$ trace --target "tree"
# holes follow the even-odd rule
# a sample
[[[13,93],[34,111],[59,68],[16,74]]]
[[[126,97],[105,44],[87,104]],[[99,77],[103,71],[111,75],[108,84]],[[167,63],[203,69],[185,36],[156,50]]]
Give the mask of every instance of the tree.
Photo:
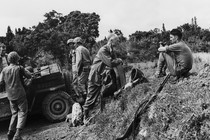
[[[57,12],[54,10],[53,10],[51,11],[50,12],[45,14],[44,17],[46,17],[45,21],[44,19],[44,23],[48,26],[46,27],[50,29],[51,28],[57,27],[56,26],[63,21],[60,20],[62,16],[62,14]]]
[[[11,26],[8,26],[6,36],[7,42],[11,41],[13,39],[14,35],[10,27]]]
[[[99,36],[98,25],[99,25],[100,17],[95,13],[82,13],[79,11],[73,11],[68,14],[65,21],[62,25],[62,28],[64,32],[70,33],[70,37],[75,37],[79,36],[82,37],[87,43],[90,39],[91,36],[91,38],[95,38]]]
[[[163,22],[162,27],[162,32],[166,32],[165,24]]]
[[[94,43],[95,45],[95,38],[99,36],[98,26],[98,22],[100,21],[99,15],[95,13],[82,13],[78,11],[74,11],[69,14],[65,16],[53,10],[44,15],[45,18],[43,22],[41,22],[36,26],[31,27],[33,28],[27,29],[23,26],[22,31],[20,28],[15,30],[15,36],[12,41],[13,49],[19,52],[22,56],[26,55],[38,59],[35,54],[41,50],[48,53],[52,55],[54,60],[60,60],[61,64],[64,65],[67,63],[68,49],[66,42],[69,38],[74,38],[80,35],[84,40],[84,45],[91,49]]]
[[[7,27],[6,40],[5,45],[7,46],[6,49],[7,52],[11,52],[9,51],[13,50],[13,46],[10,44],[10,42],[14,37],[15,36],[12,31],[10,27],[10,26]]]

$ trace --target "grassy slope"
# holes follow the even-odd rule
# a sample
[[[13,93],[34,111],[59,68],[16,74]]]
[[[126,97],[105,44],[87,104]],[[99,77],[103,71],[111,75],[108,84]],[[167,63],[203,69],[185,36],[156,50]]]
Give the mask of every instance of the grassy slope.
[[[203,69],[203,65],[209,60],[210,55],[202,54],[198,54],[194,55],[195,61],[192,71],[196,72],[200,71],[200,75],[191,77],[189,80],[184,80],[175,85],[167,84],[159,95],[158,99],[154,102],[148,110],[142,117],[142,118],[136,139],[152,140],[177,139],[189,140],[198,139],[209,139],[210,133],[209,113],[210,99],[209,95],[210,85],[210,67]],[[33,134],[29,134],[31,139],[34,137],[37,139],[44,139],[87,140],[111,140],[123,134],[134,116],[135,111],[142,100],[155,92],[163,78],[161,79],[149,79],[150,82],[138,85],[130,91],[125,91],[119,99],[115,100],[111,99],[107,99],[105,108],[105,111],[95,117],[95,123],[85,127],[83,126],[69,129],[67,124],[63,125],[62,126]],[[155,64],[150,62],[145,64],[146,63],[135,64],[135,66],[140,68],[148,78],[155,73]]]
[[[207,72],[210,72],[210,66],[203,70],[203,66],[206,62],[207,58],[203,59],[203,54],[199,55],[195,55],[195,63],[192,71],[201,73],[197,76],[193,76],[189,79],[185,79],[182,81],[175,85],[167,84],[159,95],[159,97],[151,106],[148,111],[142,116],[142,120],[139,129],[139,133],[136,138],[139,139],[149,139],[153,140],[158,139],[204,139],[210,139],[210,130],[209,115],[209,111],[208,107],[210,103],[210,97],[209,93],[210,87],[210,79]],[[125,130],[132,119],[135,111],[139,104],[144,98],[153,94],[158,87],[160,82],[164,79],[149,79],[150,83],[138,85],[130,91],[127,91],[122,94],[122,97],[117,100],[111,100],[107,101],[106,106],[106,110],[95,118],[95,124],[89,126],[81,133],[77,139],[87,139],[87,137],[90,139],[102,139],[106,140],[110,139],[114,139],[122,134]],[[148,65],[146,64],[139,65],[141,70],[146,74],[144,75],[151,76],[154,72],[153,65],[152,63]]]

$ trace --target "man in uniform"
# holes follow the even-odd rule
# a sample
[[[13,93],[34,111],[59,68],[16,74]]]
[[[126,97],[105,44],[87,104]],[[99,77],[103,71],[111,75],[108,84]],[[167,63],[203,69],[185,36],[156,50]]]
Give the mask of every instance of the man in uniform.
[[[115,58],[113,50],[113,46],[114,47],[118,44],[119,40],[119,38],[116,34],[112,33],[108,36],[108,43],[99,49],[98,53],[97,54],[94,59],[88,79],[88,92],[86,100],[84,106],[83,104],[84,123],[85,124],[87,123],[89,116],[89,111],[94,107],[98,100],[100,95],[103,83],[102,82],[102,75],[104,72],[106,67],[112,68],[118,66],[123,61],[119,58]]]
[[[31,78],[31,73],[22,67],[18,65],[18,60],[19,62],[20,56],[17,54],[18,53],[13,51],[8,54],[8,60],[10,64],[10,65],[4,68],[1,73],[0,77],[0,81],[1,83],[4,82],[8,100],[9,100],[10,106],[11,111],[12,115],[9,127],[8,135],[8,139],[11,140],[21,140],[21,130],[23,129],[27,116],[28,109],[28,105],[26,97],[26,93],[21,81],[20,76],[20,71],[22,68],[23,75],[27,78]]]
[[[172,45],[167,46],[169,45],[163,46],[161,45],[159,49],[157,50],[160,52],[159,56],[158,65],[158,69],[155,75],[157,76],[155,77],[161,77],[162,74],[163,76],[165,72],[164,65],[167,65],[167,67],[169,71],[175,78],[175,80],[179,79],[181,77],[185,76],[191,70],[193,63],[193,58],[192,53],[190,49],[185,43],[182,39],[182,33],[181,31],[177,29],[173,29],[170,33],[170,40],[172,44]]]
[[[70,50],[69,56],[71,59],[72,71],[73,77],[73,81],[74,81],[76,73],[75,67],[76,59],[76,55],[75,51],[74,42],[73,43],[74,39],[68,39],[67,44],[69,46]]]
[[[6,55],[6,46],[2,43],[0,43],[0,73],[4,67],[8,66]]]
[[[76,93],[79,98],[79,100],[80,104],[84,104],[85,99],[87,94],[87,85],[88,77],[90,70],[91,62],[91,58],[90,53],[88,49],[82,45],[82,39],[79,37],[77,37],[73,40],[74,46],[72,49],[72,63],[73,81],[73,87]]]

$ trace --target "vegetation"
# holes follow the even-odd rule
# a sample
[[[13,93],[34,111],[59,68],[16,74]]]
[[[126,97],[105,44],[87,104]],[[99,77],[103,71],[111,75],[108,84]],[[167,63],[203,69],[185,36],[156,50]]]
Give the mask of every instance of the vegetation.
[[[196,62],[193,71],[195,70],[199,74],[196,76],[191,76],[190,79],[183,79],[177,85],[167,83],[163,90],[159,95],[157,100],[151,105],[147,112],[142,116],[140,124],[137,130],[135,130],[135,139],[148,140],[163,140],[174,139],[181,140],[179,139],[188,140],[204,140],[210,139],[210,126],[209,122],[210,118],[210,114],[209,109],[210,105],[209,94],[209,76],[210,68],[207,64],[203,67],[207,62],[201,58],[200,59],[198,54],[195,61]],[[130,91],[124,92],[121,97],[117,100],[107,100],[106,106],[106,110],[101,114],[96,117],[95,125],[90,125],[88,131],[91,135],[91,138],[98,139],[115,139],[123,134],[134,116],[136,110],[139,104],[143,99],[151,96],[155,91],[158,87],[162,79],[153,79],[149,78],[150,83],[141,84],[137,86]],[[145,73],[149,76],[153,73],[152,65],[148,70],[145,66],[143,70],[145,72],[149,71],[152,73]],[[87,131],[80,135],[81,140]],[[131,139],[132,135],[129,139]]]
[[[135,131],[135,139],[146,140],[205,140],[210,139],[210,111],[209,113],[210,105],[209,87],[210,83],[209,75],[210,71],[209,60],[210,54],[196,53],[194,56],[194,66],[192,70],[194,72],[198,72],[198,76],[192,76],[188,79],[180,80],[178,84],[171,84],[168,82],[158,96],[157,100],[152,104],[141,118],[140,124]],[[160,83],[164,79],[156,79],[151,77],[155,70],[153,61],[148,63],[141,63],[133,66],[139,67],[144,73],[149,80],[149,83],[140,84],[133,88],[122,93],[122,96],[117,99],[106,99],[106,103],[104,111],[95,116],[93,121],[94,123],[87,126],[73,127],[68,127],[68,124],[63,125],[39,132],[26,134],[27,139],[37,138],[35,139],[71,139],[84,140],[88,139],[95,140],[99,140],[115,139],[123,134],[133,118],[136,110],[141,101],[155,93]],[[208,59],[203,59],[203,55],[208,56]],[[132,139],[132,135],[128,140]],[[129,75],[128,71],[127,75]]]
[[[31,57],[36,60],[41,59],[46,56],[42,54],[48,54],[53,60],[46,59],[44,63],[49,62],[55,60],[59,60],[59,61],[63,67],[69,63],[68,56],[69,49],[66,44],[66,41],[70,38],[74,38],[80,35],[84,40],[84,42],[89,49],[90,49],[95,42],[95,38],[99,36],[98,25],[100,18],[96,13],[82,13],[79,11],[74,11],[69,13],[69,14],[65,16],[53,10],[52,11],[44,15],[45,19],[44,21],[39,23],[38,25],[28,29],[24,27],[21,30],[20,28],[15,30],[15,34],[14,35],[9,26],[7,31],[6,36],[3,40],[7,47],[7,52],[14,50],[18,52],[22,56],[27,56]]]
[[[136,133],[136,139],[149,139],[156,140],[173,139],[194,140],[210,139],[210,114],[209,110],[210,104],[209,92],[210,88],[210,81],[209,77],[210,67],[204,63],[209,63],[210,58],[208,54],[202,52],[210,52],[210,33],[209,29],[202,29],[197,23],[196,17],[193,17],[191,23],[186,23],[178,27],[183,33],[183,40],[187,42],[193,52],[201,52],[194,55],[194,62],[193,71],[200,73],[196,76],[193,76],[180,82],[176,85],[167,84],[164,89],[160,94],[158,100],[152,104],[148,111],[142,116],[142,120]],[[6,37],[0,37],[0,42],[4,43],[7,47],[7,52],[15,50],[22,56],[30,57],[39,65],[43,65],[57,61],[63,66],[69,68],[70,59],[68,57],[69,48],[67,47],[66,42],[69,38],[74,38],[80,35],[84,40],[84,44],[90,51],[93,57],[101,46],[105,44],[107,40],[106,38],[97,42],[94,41],[99,35],[98,26],[101,17],[95,13],[83,13],[76,11],[71,12],[66,16],[53,10],[44,15],[45,20],[37,25],[28,29],[24,27],[16,29],[14,34],[8,25]],[[121,135],[125,130],[132,119],[136,108],[143,99],[150,96],[154,93],[158,86],[161,79],[151,79],[149,78],[154,72],[155,65],[154,62],[148,62],[143,65],[143,63],[139,64],[139,68],[143,71],[151,82],[143,84],[137,86],[130,91],[123,92],[120,98],[116,100],[106,100],[106,110],[95,118],[97,120],[94,125],[89,126],[74,138],[87,139],[88,136],[91,139],[113,139]],[[155,28],[149,31],[137,31],[129,36],[129,38],[125,38],[119,28],[112,31],[121,36],[120,42],[116,50],[116,55],[121,58],[126,62],[134,62],[153,61],[158,57],[157,50],[160,41],[169,44],[169,32],[163,23],[162,29]],[[68,138],[71,132],[67,132],[63,138]],[[72,133],[71,138],[75,135]]]
[[[106,38],[97,42],[95,40],[99,35],[98,27],[100,20],[100,16],[95,13],[82,13],[79,11],[75,11],[71,12],[67,15],[63,15],[53,10],[44,15],[45,19],[37,25],[32,27],[28,29],[24,27],[21,29],[19,28],[15,30],[15,33],[12,32],[10,27],[8,26],[7,32],[5,37],[0,37],[0,41],[7,46],[7,52],[14,50],[18,52],[21,56],[25,56],[30,57],[41,65],[54,62],[54,61],[59,62],[62,66],[69,67],[70,58],[68,56],[69,49],[66,44],[66,41],[70,38],[81,36],[84,40],[84,44],[90,51],[93,57],[97,53],[98,49],[102,46],[107,42]],[[129,38],[125,38],[122,33],[120,29],[115,29],[112,31],[121,36],[120,43],[116,49],[116,55],[121,58],[127,62],[139,62],[154,61],[158,56],[157,50],[159,46],[160,41],[166,43],[164,44],[169,44],[169,32],[170,31],[166,30],[164,23],[161,29],[156,28],[152,30],[148,31],[137,31],[129,36]],[[209,29],[202,29],[197,23],[197,18],[193,17],[191,23],[186,23],[178,27],[176,27],[183,31],[183,39],[190,47],[194,52],[209,52],[210,48],[210,33]],[[43,59],[44,56],[45,61],[39,61],[39,59]]]

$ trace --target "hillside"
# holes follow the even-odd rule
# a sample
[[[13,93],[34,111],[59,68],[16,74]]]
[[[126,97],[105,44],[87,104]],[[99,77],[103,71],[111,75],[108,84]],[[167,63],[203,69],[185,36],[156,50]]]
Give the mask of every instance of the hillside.
[[[195,63],[192,71],[198,72],[198,76],[192,76],[188,79],[185,79],[176,84],[167,83],[159,95],[157,99],[143,115],[139,126],[136,130],[136,139],[147,140],[166,140],[170,139],[195,140],[205,140],[210,139],[210,113],[209,109],[210,103],[210,66],[204,64],[208,61],[207,57],[202,58],[203,54],[198,55],[194,55],[194,61]],[[139,104],[144,99],[149,97],[154,94],[163,78],[157,79],[151,77],[154,72],[155,63],[140,63],[134,67],[139,67],[146,75],[150,82],[138,85],[129,91],[123,92],[122,96],[115,100],[113,99],[107,99],[104,112],[99,114],[94,118],[93,123],[87,126],[82,126],[74,128],[68,126],[68,124],[63,122],[58,125],[54,125],[50,128],[42,130],[37,129],[37,131],[29,132],[24,134],[24,139],[57,140],[61,139],[64,140],[110,140],[115,139],[123,134],[130,123]]]
[[[199,139],[210,139],[209,107],[210,103],[210,97],[209,93],[210,79],[209,77],[210,67],[206,65],[203,65],[207,62],[203,58],[198,56],[194,56],[194,67],[192,71],[198,71],[198,76],[192,76],[188,79],[184,79],[184,80],[175,85],[173,84],[167,83],[163,90],[159,95],[157,99],[143,116],[138,129],[136,139],[161,140],[168,139],[182,139],[186,140]],[[147,75],[151,83],[146,83],[138,85],[130,91],[125,92],[121,95],[123,96],[117,100],[107,101],[106,105],[106,109],[103,113],[96,117],[95,124],[90,126],[76,136],[78,140],[79,139],[87,139],[87,135],[91,139],[114,139],[117,137],[122,135],[128,126],[134,116],[135,111],[142,100],[148,96],[154,94],[160,83],[164,79],[154,79],[149,77],[154,70],[152,65],[145,65],[151,67],[141,67],[142,71],[144,71]]]

